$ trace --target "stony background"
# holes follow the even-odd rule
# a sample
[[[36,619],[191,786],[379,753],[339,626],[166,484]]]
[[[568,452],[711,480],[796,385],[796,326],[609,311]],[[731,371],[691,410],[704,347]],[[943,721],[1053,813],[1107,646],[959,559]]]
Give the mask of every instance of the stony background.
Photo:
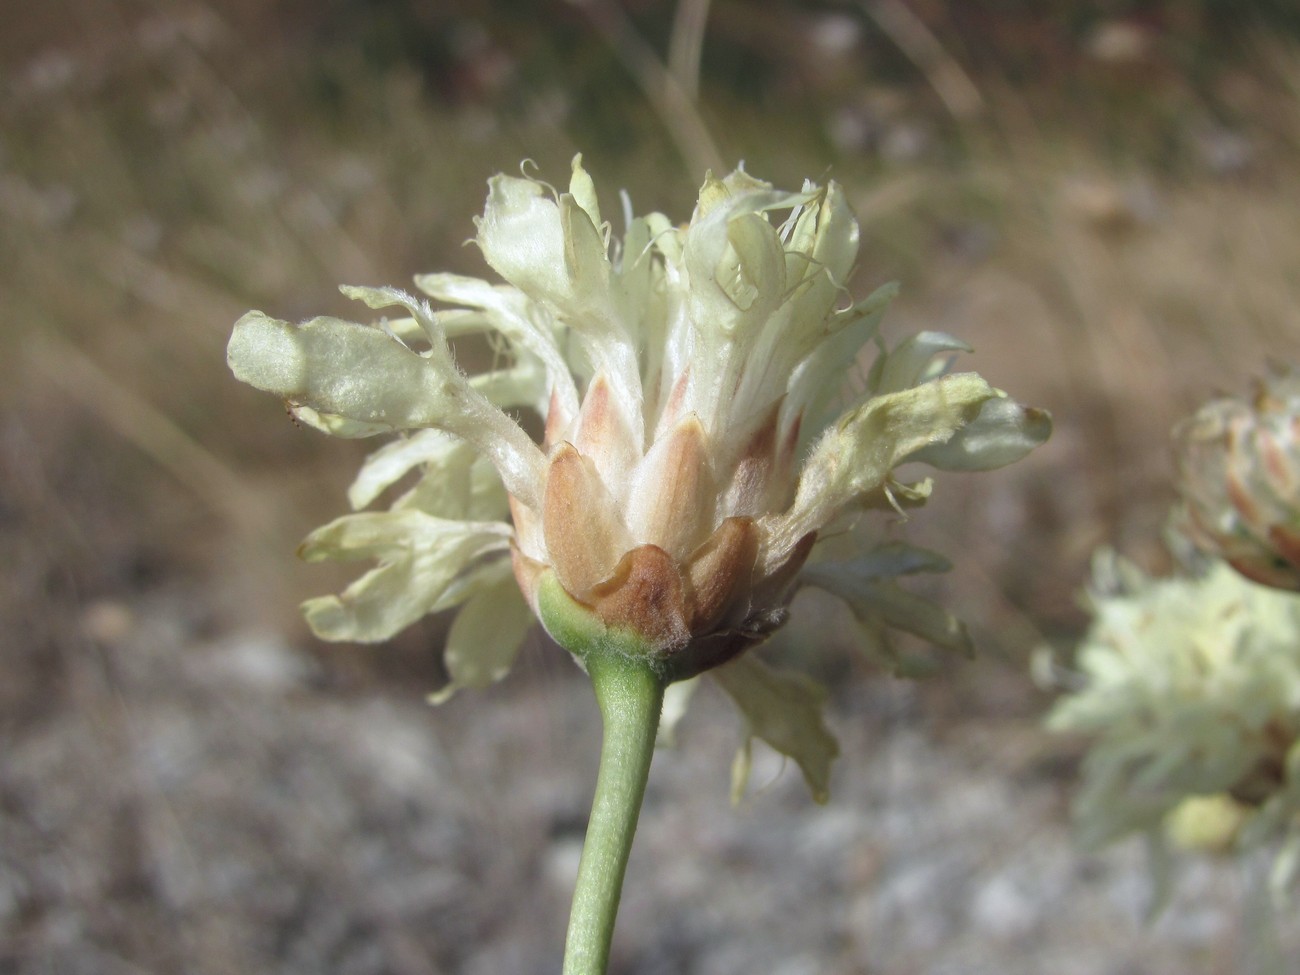
[[[558,970],[564,923],[595,766],[598,717],[584,682],[539,638],[525,650],[536,679],[457,699],[436,711],[395,687],[343,693],[324,685],[320,663],[264,630],[201,633],[185,607],[195,594],[173,591],[130,605],[96,602],[83,614],[75,693],[0,753],[0,971],[21,975],[162,972],[375,975],[547,975]],[[629,975],[1039,975],[1174,975],[1251,972],[1255,916],[1238,866],[1199,860],[1185,866],[1171,908],[1153,925],[1142,921],[1152,891],[1141,848],[1135,843],[1087,857],[1072,846],[1065,814],[1071,755],[1021,714],[935,721],[916,686],[880,677],[836,690],[831,721],[845,748],[828,806],[812,804],[796,772],[758,749],[752,794],[734,810],[727,799],[727,770],[739,729],[722,694],[702,689],[672,748],[657,755],[626,889],[612,971]],[[1288,920],[1278,946],[1300,951],[1300,927]]]
[[[1026,463],[994,475],[946,479],[905,533],[955,559],[952,574],[919,584],[971,623],[981,653],[918,685],[894,680],[852,652],[848,619],[814,602],[795,608],[812,630],[784,632],[764,653],[831,686],[830,722],[844,745],[828,807],[811,804],[796,773],[760,749],[750,798],[733,810],[727,780],[739,728],[721,695],[702,691],[674,749],[657,756],[616,938],[614,975],[1292,975],[1300,944],[1292,910],[1273,934],[1250,867],[1190,860],[1161,919],[1143,923],[1151,889],[1139,844],[1087,856],[1071,845],[1067,811],[1083,743],[1045,737],[1038,724],[1050,700],[1027,676],[1037,647],[1067,653],[1087,620],[1076,601],[1094,547],[1112,544],[1153,572],[1168,566],[1159,538],[1171,499],[1167,429],[1210,394],[1244,390],[1268,359],[1300,361],[1300,17],[1286,0],[1204,2],[713,0],[694,72],[686,4],[649,0],[400,2],[56,0],[8,6],[0,36],[0,975],[336,974],[554,975],[597,756],[597,711],[573,665],[538,637],[505,683],[432,710],[422,698],[441,683],[440,620],[420,625],[383,648],[324,647],[306,635],[296,602],[342,586],[350,567],[301,566],[291,554],[307,530],[342,512],[344,490],[364,449],[295,428],[276,403],[231,381],[222,356],[232,322],[251,307],[288,319],[352,312],[337,283],[398,284],[431,269],[483,273],[468,237],[489,175],[530,158],[554,181],[580,149],[613,214],[624,186],[639,209],[686,215],[710,148],[654,99],[645,51],[699,93],[700,119],[724,161],[786,186],[828,175],[842,181],[865,229],[855,294],[898,279],[903,294],[885,323],[890,340],[924,327],[952,331],[979,350],[964,363],[1057,418],[1054,440]]]

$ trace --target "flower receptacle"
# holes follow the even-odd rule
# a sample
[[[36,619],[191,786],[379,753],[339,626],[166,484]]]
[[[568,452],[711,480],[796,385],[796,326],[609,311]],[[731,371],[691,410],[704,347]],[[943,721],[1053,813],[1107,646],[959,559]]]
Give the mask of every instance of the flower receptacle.
[[[627,625],[610,625],[603,620],[594,608],[577,600],[566,591],[553,570],[545,570],[537,579],[535,597],[538,616],[548,634],[585,666],[589,657],[620,657],[647,661],[659,677],[665,678],[667,653],[650,638]]]

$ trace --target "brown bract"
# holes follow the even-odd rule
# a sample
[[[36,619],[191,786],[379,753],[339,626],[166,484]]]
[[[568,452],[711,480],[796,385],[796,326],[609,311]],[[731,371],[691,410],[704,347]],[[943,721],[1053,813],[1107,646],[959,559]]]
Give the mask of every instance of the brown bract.
[[[774,571],[760,575],[757,568],[764,540],[758,522],[750,516],[728,516],[710,531],[717,491],[707,452],[707,437],[697,418],[689,413],[654,444],[629,489],[628,525],[593,460],[568,441],[558,444],[551,453],[540,515],[516,501],[511,506],[520,536],[541,534],[545,562],[524,554],[529,544],[513,548],[514,567],[521,589],[534,599],[545,573],[552,572],[564,591],[606,629],[638,633],[670,679],[682,679],[725,662],[763,638],[783,622],[796,577],[816,539],[810,533]],[[746,453],[770,455],[771,436],[766,437],[767,448]]]

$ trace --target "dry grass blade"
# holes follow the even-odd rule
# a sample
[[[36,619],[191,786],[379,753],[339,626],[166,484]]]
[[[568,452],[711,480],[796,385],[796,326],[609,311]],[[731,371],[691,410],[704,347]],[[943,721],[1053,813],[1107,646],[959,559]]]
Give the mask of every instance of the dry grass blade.
[[[693,177],[707,170],[724,173],[728,168],[689,92],[636,30],[632,23],[616,4],[601,2],[585,2],[579,5],[598,32],[616,53],[659,117],[670,138],[675,142],[683,161]]]
[[[265,524],[271,514],[257,494],[216,456],[191,437],[177,423],[138,394],[114,380],[95,361],[72,344],[60,338],[46,335],[34,337],[27,347],[29,363],[43,377],[104,422],[121,437],[134,445],[223,518],[236,525]]]
[[[698,98],[703,44],[708,19],[711,0],[680,0],[676,8],[669,45],[668,70],[692,102]]]
[[[860,0],[865,12],[914,64],[920,69],[947,109],[960,122],[982,114],[985,106],[983,98],[973,80],[921,19],[900,0]]]

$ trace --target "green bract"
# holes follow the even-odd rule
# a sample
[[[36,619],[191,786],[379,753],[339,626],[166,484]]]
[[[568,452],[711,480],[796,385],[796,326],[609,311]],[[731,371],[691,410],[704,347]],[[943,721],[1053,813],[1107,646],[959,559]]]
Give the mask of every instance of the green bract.
[[[735,701],[749,733],[797,760],[816,795],[825,795],[835,745],[821,720],[821,694],[805,679],[774,672],[746,653],[783,623],[799,586],[818,585],[845,600],[878,641],[889,626],[962,650],[969,640],[953,617],[896,584],[905,573],[945,569],[942,558],[895,546],[845,545],[865,511],[923,504],[931,482],[898,480],[895,469],[910,461],[943,470],[985,470],[1017,460],[1049,435],[1047,414],[1020,406],[973,373],[944,375],[945,359],[967,348],[952,336],[926,331],[887,350],[877,326],[896,289],[886,285],[855,304],[845,288],[857,260],[859,228],[842,188],[833,183],[781,192],[741,171],[706,180],[688,225],[657,214],[625,218],[621,236],[603,219],[592,180],[576,158],[565,194],[532,179],[495,176],[475,240],[504,285],[448,274],[419,275],[415,283],[438,307],[392,288],[344,288],[345,294],[393,317],[362,325],[323,317],[296,326],[253,311],[238,322],[227,355],[237,377],[285,399],[300,419],[335,436],[400,435],[367,461],[348,495],[355,509],[368,507],[397,482],[415,481],[386,511],[353,513],[312,534],[303,548],[307,558],[368,558],[379,564],[341,594],[307,603],[308,621],[325,639],[384,640],[425,613],[460,607],[445,653],[454,688],[490,682],[505,672],[526,628],[525,601],[556,639],[582,657],[593,638],[644,659],[663,683],[711,675]],[[491,370],[469,378],[456,366],[451,342],[476,332],[490,335],[496,356]],[[538,413],[545,431],[540,445],[512,417],[522,409]]]

